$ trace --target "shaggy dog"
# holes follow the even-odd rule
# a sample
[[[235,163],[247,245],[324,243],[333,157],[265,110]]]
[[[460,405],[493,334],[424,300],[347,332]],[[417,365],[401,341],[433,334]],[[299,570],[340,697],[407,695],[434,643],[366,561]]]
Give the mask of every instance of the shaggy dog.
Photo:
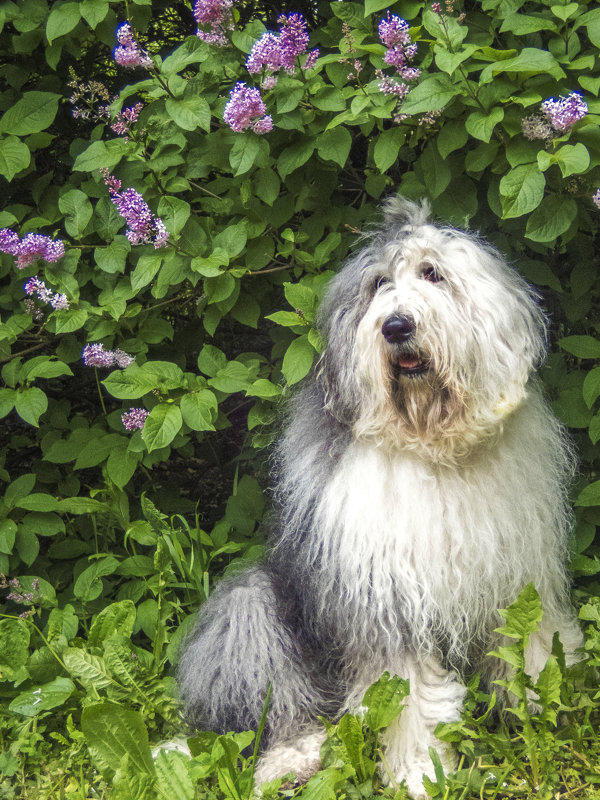
[[[319,747],[325,737],[317,716],[335,717],[359,707],[365,690],[386,670],[411,680],[406,709],[384,734],[387,763],[415,796],[423,796],[422,774],[432,771],[428,748],[434,745],[449,768],[453,757],[433,735],[437,723],[459,719],[465,690],[460,678],[477,668],[488,682],[506,675],[505,663],[485,655],[499,644],[497,610],[511,603],[527,583],[534,582],[543,600],[544,618],[527,651],[527,670],[535,679],[550,652],[555,630],[571,655],[580,642],[580,632],[569,605],[565,559],[570,520],[565,493],[574,463],[562,429],[543,399],[533,372],[545,353],[545,320],[533,291],[492,248],[471,234],[429,223],[426,207],[396,198],[386,204],[384,226],[332,281],[320,309],[319,326],[327,345],[315,371],[294,399],[288,427],[275,455],[277,527],[264,562],[220,584],[204,606],[182,660],[179,683],[192,725],[221,731],[253,729],[259,721],[268,686],[272,685],[265,750],[256,772],[259,783],[293,771],[303,781],[319,768]]]

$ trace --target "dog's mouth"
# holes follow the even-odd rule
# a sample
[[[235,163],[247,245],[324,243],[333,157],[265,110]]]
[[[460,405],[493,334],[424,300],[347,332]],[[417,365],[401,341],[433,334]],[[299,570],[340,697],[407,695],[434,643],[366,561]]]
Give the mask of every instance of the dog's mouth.
[[[414,377],[423,374],[429,370],[429,362],[416,352],[411,351],[401,353],[395,357],[394,365],[398,375],[402,375],[410,377]]]

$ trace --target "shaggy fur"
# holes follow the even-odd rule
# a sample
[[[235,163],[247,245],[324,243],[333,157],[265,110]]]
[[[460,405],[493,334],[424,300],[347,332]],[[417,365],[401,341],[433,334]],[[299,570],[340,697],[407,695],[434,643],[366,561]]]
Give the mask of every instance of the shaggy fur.
[[[395,198],[386,205],[384,226],[332,281],[320,311],[319,324],[327,345],[317,368],[294,399],[288,426],[276,453],[276,501],[278,521],[266,561],[233,579],[223,581],[203,608],[181,663],[180,685],[191,725],[223,731],[249,729],[258,724],[268,684],[273,684],[265,750],[256,776],[261,782],[293,771],[304,781],[318,766],[322,729],[316,719],[359,707],[364,691],[386,669],[411,680],[408,707],[386,733],[387,762],[415,796],[423,795],[422,775],[432,771],[427,748],[435,745],[449,767],[453,760],[432,734],[438,722],[458,719],[464,695],[461,677],[477,668],[490,680],[500,677],[501,663],[485,654],[498,645],[499,608],[509,605],[527,583],[534,581],[546,611],[540,632],[532,638],[526,665],[534,677],[544,665],[557,629],[569,654],[580,644],[580,633],[569,606],[565,556],[570,522],[565,493],[574,464],[563,430],[546,405],[533,373],[545,352],[545,320],[532,290],[491,247],[472,235],[428,222],[426,207]]]

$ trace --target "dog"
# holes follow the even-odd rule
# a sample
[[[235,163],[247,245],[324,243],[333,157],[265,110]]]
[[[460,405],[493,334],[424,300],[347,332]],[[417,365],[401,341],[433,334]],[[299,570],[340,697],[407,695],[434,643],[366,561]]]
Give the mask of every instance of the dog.
[[[334,718],[360,707],[365,690],[386,670],[411,681],[406,708],[383,735],[387,764],[415,797],[424,796],[422,776],[433,771],[428,749],[435,746],[447,770],[453,766],[453,753],[433,736],[436,723],[459,720],[465,692],[463,678],[477,669],[488,683],[506,676],[506,663],[486,654],[500,644],[498,609],[510,604],[527,583],[534,582],[543,602],[544,618],[526,653],[526,669],[535,679],[546,662],[556,630],[572,662],[582,637],[570,604],[566,557],[571,518],[566,494],[574,468],[573,452],[565,432],[544,399],[534,371],[545,355],[546,321],[536,294],[493,248],[473,234],[430,222],[427,206],[396,197],[384,206],[384,224],[330,282],[317,321],[325,342],[323,355],[292,401],[287,428],[274,454],[276,520],[265,560],[236,576],[222,581],[205,604],[181,662],[178,682],[191,726],[223,732],[257,728],[268,687],[272,686],[263,753],[256,772],[257,784],[291,772],[302,782],[320,768],[319,749],[326,736],[318,716]]]

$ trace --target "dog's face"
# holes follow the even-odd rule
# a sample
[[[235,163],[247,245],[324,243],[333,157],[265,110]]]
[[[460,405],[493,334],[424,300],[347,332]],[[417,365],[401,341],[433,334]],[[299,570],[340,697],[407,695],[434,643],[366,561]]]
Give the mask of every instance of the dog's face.
[[[451,228],[439,228],[425,222],[414,224],[409,215],[379,235],[334,278],[320,315],[328,343],[320,373],[331,412],[352,423],[360,435],[417,437],[420,441],[448,439],[454,431],[464,436],[465,427],[490,429],[525,398],[527,380],[544,351],[544,318],[528,285],[488,246],[476,238]]]

